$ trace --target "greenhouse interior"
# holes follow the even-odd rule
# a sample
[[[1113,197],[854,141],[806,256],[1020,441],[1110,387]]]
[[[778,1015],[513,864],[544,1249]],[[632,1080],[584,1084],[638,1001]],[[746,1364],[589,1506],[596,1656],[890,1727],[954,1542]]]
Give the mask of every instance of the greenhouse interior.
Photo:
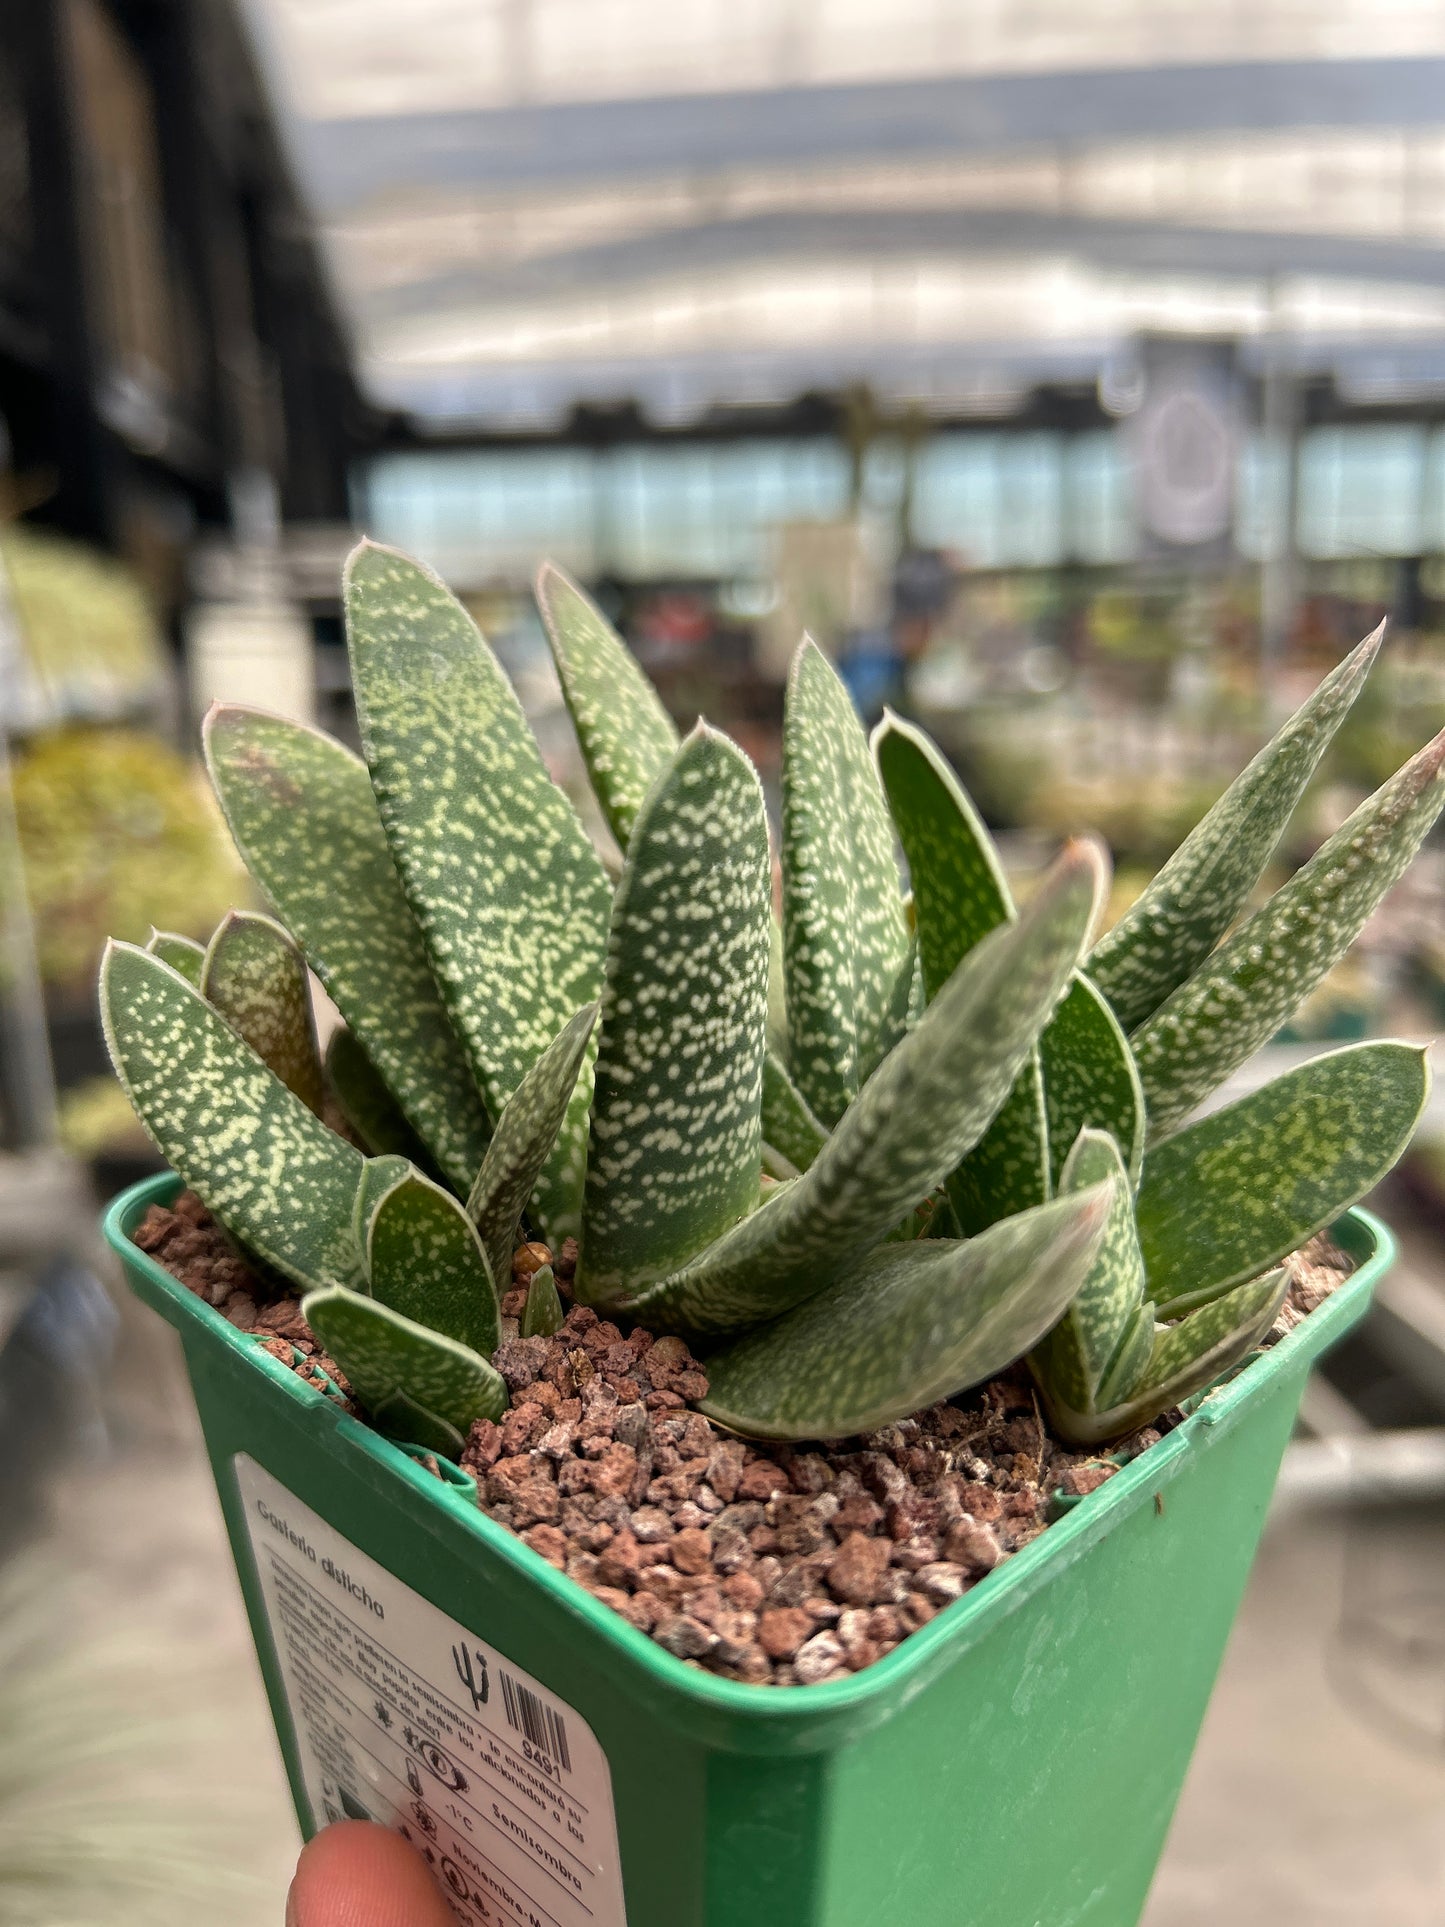
[[[546,764],[617,879],[628,835],[598,802],[536,585],[544,561],[573,578],[634,656],[676,732],[722,730],[757,769],[775,846],[795,813],[787,749],[799,639],[811,636],[868,730],[926,730],[1029,916],[1067,839],[1094,832],[1113,855],[1101,928],[1121,922],[1243,769],[1361,640],[1385,624],[1378,662],[1244,893],[1252,910],[1290,882],[1445,721],[1445,12],[1420,0],[1261,0],[1253,8],[1063,0],[754,0],[412,0],[9,0],[0,19],[0,1515],[0,1923],[368,1927],[373,1915],[308,1900],[292,1795],[247,1622],[178,1343],[128,1291],[102,1212],[169,1165],[114,1071],[96,995],[102,949],[174,935],[197,957],[232,911],[286,913],[211,792],[199,732],[214,703],[268,712],[375,758],[379,724],[354,687],[343,569],[361,539],[403,551],[448,585],[509,677]],[[797,1923],[911,1917],[1016,1927],[1432,1927],[1445,1917],[1445,1095],[1433,1095],[1396,1167],[1367,1196],[1399,1246],[1366,1314],[1306,1379],[1247,1590],[1146,1902],[1076,1885],[1074,1911],[981,1913],[962,1891],[936,1913],[854,1912],[835,1866]],[[1218,1111],[1339,1047],[1398,1037],[1431,1051],[1445,1016],[1445,830],[1436,828],[1336,961],[1205,1102]],[[743,1927],[719,1900],[652,1901],[614,1760],[624,1884],[593,1903],[464,1878],[447,1891],[458,1921]],[[430,1794],[411,1764],[399,1825],[443,1875]],[[1050,1831],[1052,1791],[1001,1812],[1018,1857]],[[301,966],[321,1043],[356,1019]],[[707,1854],[750,1854],[756,1816]],[[906,903],[924,952],[924,888]]]

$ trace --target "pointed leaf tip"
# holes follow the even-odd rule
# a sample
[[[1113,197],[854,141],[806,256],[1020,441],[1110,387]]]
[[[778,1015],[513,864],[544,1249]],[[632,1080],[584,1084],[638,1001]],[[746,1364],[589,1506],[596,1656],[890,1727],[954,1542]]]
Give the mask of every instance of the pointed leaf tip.
[[[1206,959],[1130,1038],[1144,1087],[1151,1134],[1162,1137],[1275,1032],[1346,951],[1389,887],[1401,876],[1445,806],[1445,735],[1442,731],[1365,801],[1300,870]]]
[[[469,614],[431,571],[394,551],[374,551],[376,558],[353,568],[346,595],[347,634],[362,742],[387,842],[412,915],[422,931],[435,981],[491,1115],[498,1115],[564,1022],[600,989],[612,895],[604,867],[564,791],[553,781],[511,684]],[[553,1243],[574,1232],[579,1212],[586,1119],[586,1088],[580,1088],[534,1192],[536,1215]]]
[[[1134,1032],[1203,963],[1245,904],[1316,768],[1361,689],[1381,645],[1382,624],[1330,673],[1228,787],[1135,902],[1099,942],[1089,958],[1088,973],[1109,999],[1124,1029]]]
[[[1108,1181],[1001,1221],[973,1240],[934,1240],[884,1245],[845,1270],[824,1292],[709,1356],[709,1393],[701,1407],[709,1416],[745,1435],[776,1439],[827,1439],[864,1432],[912,1413],[992,1375],[1025,1351],[1055,1322],[1084,1278],[1107,1218],[1113,1187]]]

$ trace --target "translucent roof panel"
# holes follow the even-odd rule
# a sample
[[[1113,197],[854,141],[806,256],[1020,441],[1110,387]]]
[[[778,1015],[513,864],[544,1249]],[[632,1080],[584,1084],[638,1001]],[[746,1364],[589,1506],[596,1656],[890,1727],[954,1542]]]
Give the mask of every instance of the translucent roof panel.
[[[783,402],[803,391],[860,380],[944,411],[1005,412],[1037,379],[1088,373],[1140,328],[1282,335],[1345,379],[1364,353],[1378,389],[1391,356],[1431,354],[1445,316],[1445,10],[1431,0],[1262,0],[1248,7],[1150,0],[743,0],[412,0],[249,0],[259,43],[372,393],[441,426],[548,427],[581,402],[636,401],[661,420],[684,421],[713,405]]]

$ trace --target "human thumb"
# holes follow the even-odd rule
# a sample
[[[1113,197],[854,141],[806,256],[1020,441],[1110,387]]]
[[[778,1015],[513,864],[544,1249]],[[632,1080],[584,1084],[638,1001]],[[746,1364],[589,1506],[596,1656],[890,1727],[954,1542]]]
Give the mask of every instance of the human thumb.
[[[287,1901],[285,1927],[456,1927],[455,1918],[422,1859],[397,1834],[375,1823],[345,1820],[323,1830],[303,1849]]]

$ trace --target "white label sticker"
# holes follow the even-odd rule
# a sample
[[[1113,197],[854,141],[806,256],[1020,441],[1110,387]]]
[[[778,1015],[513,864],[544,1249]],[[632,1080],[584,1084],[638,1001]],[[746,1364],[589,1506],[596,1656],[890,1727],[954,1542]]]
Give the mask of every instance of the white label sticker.
[[[300,1752],[304,1781],[318,1824],[350,1816],[376,1819],[402,1832],[429,1861],[464,1927],[626,1927],[609,1767],[594,1733],[576,1711],[487,1643],[461,1627],[340,1535],[249,1457],[238,1454],[234,1466]]]

